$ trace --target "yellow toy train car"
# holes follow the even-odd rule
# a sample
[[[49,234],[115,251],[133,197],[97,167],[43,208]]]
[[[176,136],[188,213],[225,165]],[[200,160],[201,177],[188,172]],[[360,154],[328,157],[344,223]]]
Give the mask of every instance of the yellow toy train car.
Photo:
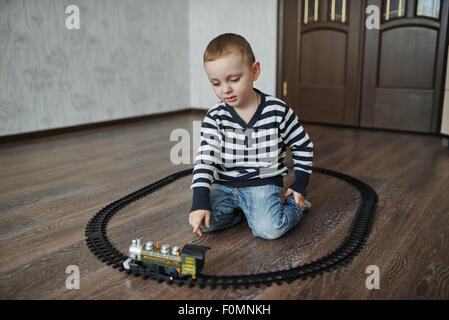
[[[195,279],[202,269],[204,265],[205,258],[205,254],[207,247],[188,244],[185,245],[181,251],[177,245],[172,248],[167,244],[161,246],[159,243],[147,242],[143,245],[141,236],[133,240],[129,250],[129,258],[123,263],[123,267],[128,270],[146,273],[151,273],[166,274],[172,279],[188,277]]]

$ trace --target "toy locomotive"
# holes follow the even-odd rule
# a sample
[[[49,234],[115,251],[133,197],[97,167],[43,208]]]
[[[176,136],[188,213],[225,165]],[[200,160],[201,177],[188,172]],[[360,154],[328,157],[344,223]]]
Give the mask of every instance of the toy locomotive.
[[[145,274],[155,273],[168,275],[172,279],[187,277],[195,279],[200,272],[204,264],[205,253],[208,247],[186,244],[181,251],[178,246],[174,246],[171,250],[169,244],[160,245],[159,242],[147,242],[144,246],[142,243],[142,238],[139,237],[133,241],[129,249],[129,258],[123,262],[123,267],[128,270],[135,271]]]

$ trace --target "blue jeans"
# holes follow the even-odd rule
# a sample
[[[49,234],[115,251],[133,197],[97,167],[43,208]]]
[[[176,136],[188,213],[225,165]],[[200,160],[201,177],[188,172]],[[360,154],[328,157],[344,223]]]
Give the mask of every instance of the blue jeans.
[[[301,210],[294,201],[293,193],[283,201],[281,200],[282,188],[272,184],[261,186],[242,187],[238,188],[230,186],[217,184],[213,184],[210,191],[211,210],[210,223],[210,227],[206,228],[203,222],[201,226],[205,232],[209,232],[228,228],[242,221],[245,216],[254,236],[266,239],[275,239],[280,237],[293,227],[299,222],[303,215]]]

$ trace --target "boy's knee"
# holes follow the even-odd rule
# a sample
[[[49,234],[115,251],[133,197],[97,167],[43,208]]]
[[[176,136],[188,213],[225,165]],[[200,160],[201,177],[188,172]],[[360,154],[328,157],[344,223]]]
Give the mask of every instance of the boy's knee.
[[[281,228],[277,227],[273,224],[267,223],[258,223],[252,230],[252,232],[255,237],[259,237],[268,240],[273,240],[281,237],[286,231],[287,230],[282,230]]]
[[[258,221],[256,221],[252,229],[253,234],[254,236],[269,240],[273,240],[279,238],[296,225],[297,225],[301,218],[301,213],[298,208],[299,212],[284,212],[284,216],[274,215],[264,215],[263,218]]]

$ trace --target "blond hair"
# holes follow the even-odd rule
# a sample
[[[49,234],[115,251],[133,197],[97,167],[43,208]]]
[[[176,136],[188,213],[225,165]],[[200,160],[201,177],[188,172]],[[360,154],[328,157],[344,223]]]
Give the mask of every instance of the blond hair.
[[[227,33],[220,35],[210,41],[204,53],[203,58],[203,62],[213,61],[225,55],[233,53],[236,54],[240,54],[244,60],[245,60],[251,65],[255,62],[255,58],[252,50],[250,45],[247,40],[243,37],[239,35],[231,33]]]

